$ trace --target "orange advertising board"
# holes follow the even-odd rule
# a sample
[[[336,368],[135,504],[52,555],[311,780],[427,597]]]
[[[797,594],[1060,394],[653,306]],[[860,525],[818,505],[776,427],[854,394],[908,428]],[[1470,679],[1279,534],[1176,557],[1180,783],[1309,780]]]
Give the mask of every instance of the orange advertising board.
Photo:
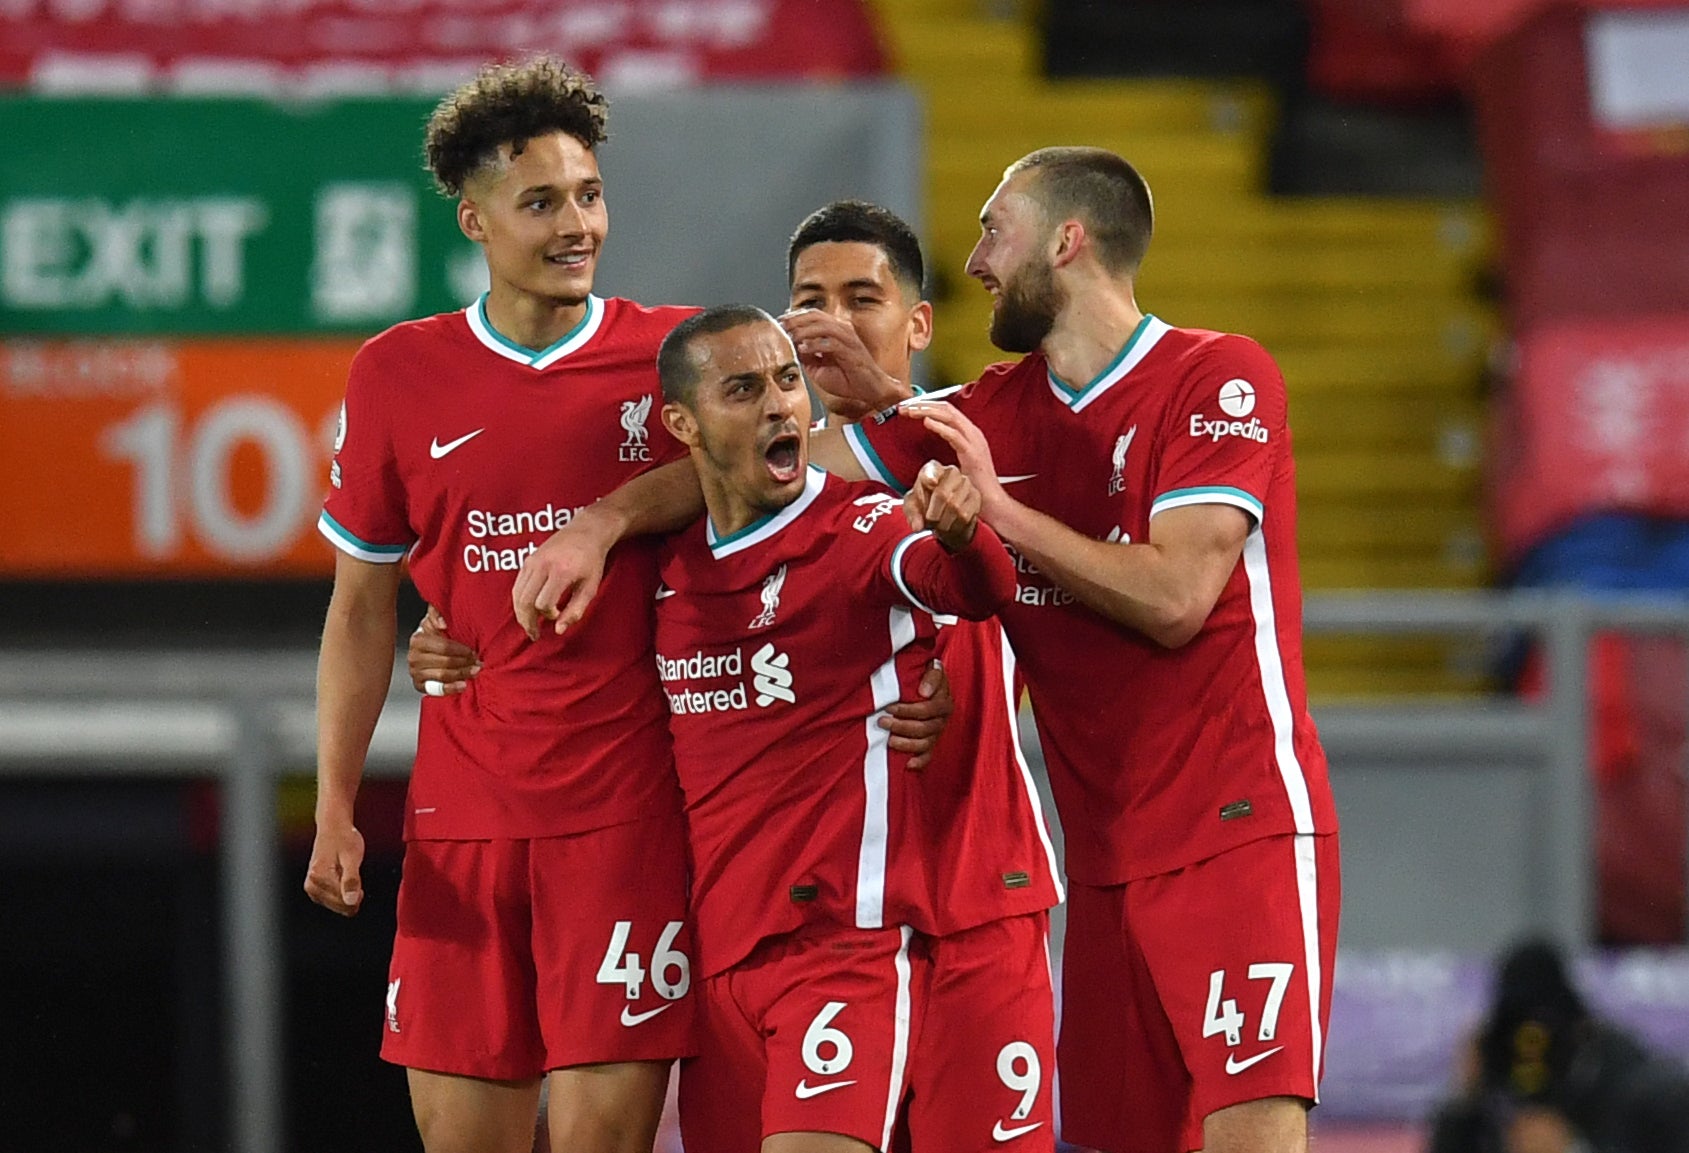
[[[259,340],[13,341],[0,344],[0,578],[316,576],[332,572],[333,552],[316,531],[348,365],[360,342],[347,340]]]

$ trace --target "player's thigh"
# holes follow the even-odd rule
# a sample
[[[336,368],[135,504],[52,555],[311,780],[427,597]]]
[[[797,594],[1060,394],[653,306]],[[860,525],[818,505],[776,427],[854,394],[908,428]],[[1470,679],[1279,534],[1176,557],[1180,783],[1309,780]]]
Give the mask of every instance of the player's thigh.
[[[912,1066],[908,1124],[913,1147],[965,1153],[1003,1149],[1021,1153],[1054,1150],[1052,1087],[1055,1069],[1054,1004],[1047,942],[1048,916],[1041,913],[996,921],[933,941],[931,989]]]
[[[693,1012],[690,933],[686,919],[686,861],[683,821],[678,813],[575,835],[533,841],[533,958],[536,976],[536,1006],[548,1070],[591,1064],[668,1061],[691,1053]]]
[[[1329,1012],[1331,970],[1335,960],[1338,881],[1336,836],[1285,835],[1252,842],[1178,872],[1129,884],[1129,912],[1193,1083],[1186,1135],[1191,1149],[1203,1142],[1202,1119],[1235,1106],[1282,1097],[1316,1102]],[[1277,1106],[1233,1114],[1226,1130],[1255,1117],[1290,1116]]]
[[[1190,1084],[1171,1022],[1167,1019],[1128,914],[1127,885],[1096,887],[1073,883],[1069,887],[1060,997],[1059,1063],[1061,1135],[1067,1143],[1119,1153],[1164,1153],[1181,1147],[1188,1111]]]
[[[540,1086],[539,1079],[505,1082],[409,1069],[407,1073],[414,1116],[426,1153],[528,1153],[532,1149]]]
[[[762,1100],[767,1070],[762,1030],[736,998],[731,973],[700,980],[695,990],[697,1001],[696,1055],[681,1062],[679,1074],[679,1119],[686,1153],[756,1153],[762,1142]]]
[[[672,1062],[652,1061],[577,1066],[553,1071],[548,1076],[548,1132],[552,1150],[591,1153],[651,1153],[662,1114]]]
[[[407,844],[398,900],[397,928],[387,984],[381,1056],[412,1069],[488,1080],[537,1081],[546,1067],[535,1001],[528,880],[529,842],[507,841],[414,841]]]
[[[767,1069],[761,1108],[764,1137],[785,1133],[828,1133],[849,1137],[877,1149],[887,1146],[897,1111],[907,1091],[912,1042],[919,1029],[930,978],[924,940],[904,927],[884,930],[830,929],[782,941],[779,948],[743,974],[744,997],[763,1035]]]

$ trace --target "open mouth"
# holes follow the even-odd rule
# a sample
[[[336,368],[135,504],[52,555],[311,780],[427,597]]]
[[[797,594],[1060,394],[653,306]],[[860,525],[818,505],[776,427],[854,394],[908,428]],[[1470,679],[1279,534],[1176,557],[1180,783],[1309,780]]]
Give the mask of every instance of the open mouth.
[[[544,258],[545,262],[552,266],[574,271],[581,270],[587,267],[591,261],[593,254],[589,251],[574,251],[557,254],[547,254]]]
[[[797,434],[781,434],[773,439],[765,450],[765,461],[769,474],[777,483],[786,484],[798,478],[801,472],[800,450],[802,445]]]

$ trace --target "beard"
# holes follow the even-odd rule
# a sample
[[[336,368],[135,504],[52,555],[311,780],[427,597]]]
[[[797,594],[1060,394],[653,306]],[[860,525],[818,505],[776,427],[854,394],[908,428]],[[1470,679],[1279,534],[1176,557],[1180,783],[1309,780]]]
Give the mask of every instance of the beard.
[[[1055,320],[1066,304],[1065,293],[1054,283],[1052,266],[1046,261],[1030,260],[1011,281],[1004,283],[992,315],[989,337],[994,346],[1005,352],[1024,354],[1037,350],[1053,327]]]

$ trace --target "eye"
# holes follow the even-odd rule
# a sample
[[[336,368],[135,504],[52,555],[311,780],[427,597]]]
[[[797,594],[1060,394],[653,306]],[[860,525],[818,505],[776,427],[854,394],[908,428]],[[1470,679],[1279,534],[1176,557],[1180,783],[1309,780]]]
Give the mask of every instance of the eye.
[[[810,296],[793,301],[792,306],[793,310],[804,309],[818,309],[823,307],[823,302],[817,297]]]
[[[858,296],[852,300],[852,307],[863,308],[878,306],[881,302],[878,298],[871,296]]]
[[[602,197],[602,192],[599,190],[588,190],[582,194],[581,201],[585,204],[596,204]]]
[[[548,198],[541,197],[533,199],[524,204],[524,208],[533,211],[543,211],[550,206],[550,202]]]

